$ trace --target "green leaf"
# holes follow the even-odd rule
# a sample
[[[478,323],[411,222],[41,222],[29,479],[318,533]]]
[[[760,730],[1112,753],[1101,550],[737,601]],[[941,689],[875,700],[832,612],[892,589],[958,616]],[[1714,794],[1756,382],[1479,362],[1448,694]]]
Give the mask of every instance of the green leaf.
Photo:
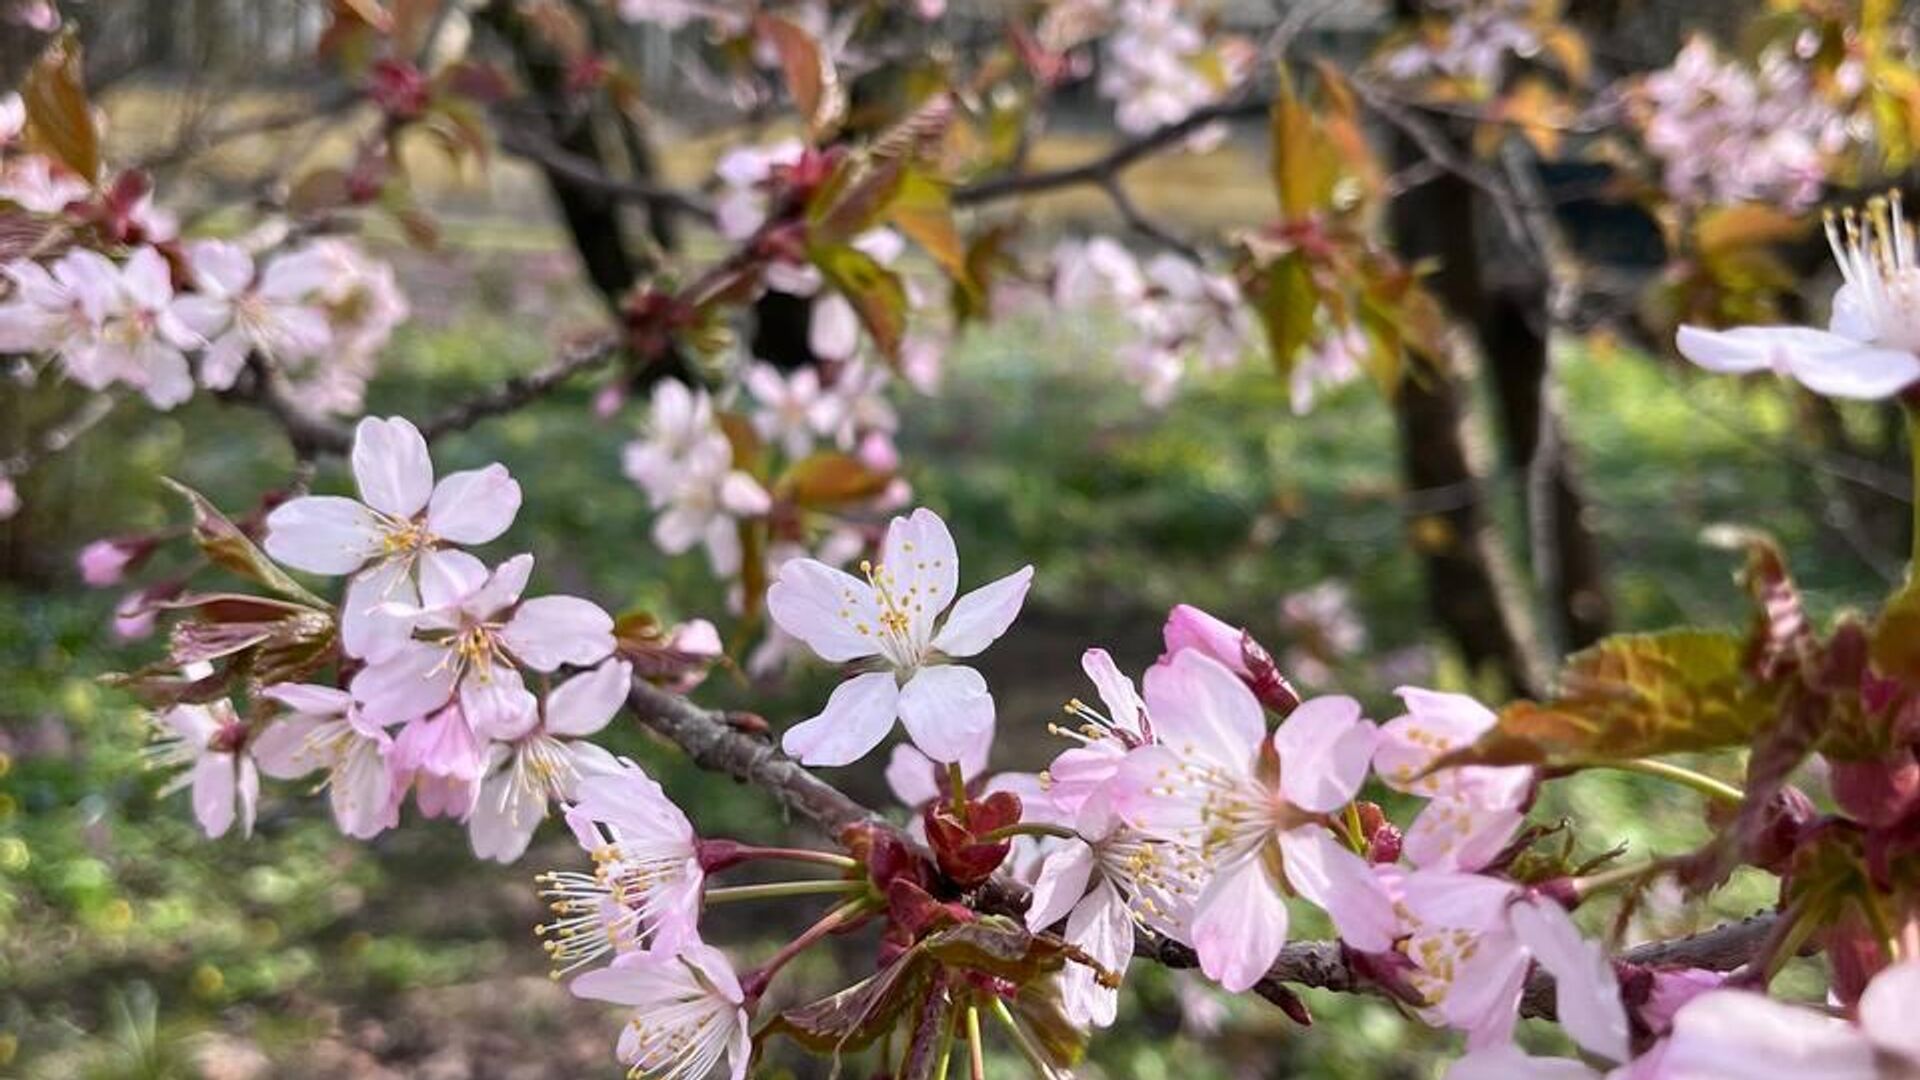
[[[1876,619],[1871,631],[1869,656],[1873,667],[1879,674],[1913,685],[1920,685],[1920,582],[1911,577],[1888,601]]]
[[[1337,166],[1314,115],[1296,94],[1289,73],[1283,69],[1280,74],[1279,89],[1270,113],[1271,175],[1283,219],[1297,221],[1331,205],[1334,185],[1337,178]]]
[[[33,66],[20,90],[27,114],[27,138],[31,144],[49,154],[91,184],[99,180],[101,166],[100,137],[84,86],[82,51],[77,37],[70,31],[51,44]]]
[[[887,216],[894,226],[921,248],[956,282],[966,283],[971,280],[967,263],[967,252],[954,223],[948,185],[917,168],[904,173],[894,198],[887,210]]]
[[[187,499],[194,513],[193,536],[196,543],[211,562],[239,576],[262,586],[281,596],[315,608],[328,609],[332,606],[302,586],[268,558],[246,534],[202,495],[190,488],[170,479],[164,481]]]
[[[1557,693],[1549,702],[1519,701],[1501,710],[1496,726],[1472,745],[1442,757],[1435,767],[1475,764],[1572,766],[1688,751],[1702,751],[1748,744],[1778,714],[1778,689],[1753,682],[1745,672],[1745,636],[1724,632],[1684,629],[1645,634],[1615,635],[1571,657],[1562,672]]]
[[[849,155],[819,188],[808,208],[809,236],[812,243],[821,247],[841,246],[881,223],[900,191],[910,169],[904,158],[865,159]]]
[[[890,363],[897,361],[906,323],[908,301],[904,285],[899,276],[853,246],[814,247],[810,257],[827,279],[853,306],[862,323],[883,355]]]
[[[1289,378],[1301,352],[1313,339],[1320,300],[1305,257],[1296,251],[1279,256],[1265,268],[1257,298],[1258,312],[1267,333],[1271,356],[1276,370],[1284,382]]]

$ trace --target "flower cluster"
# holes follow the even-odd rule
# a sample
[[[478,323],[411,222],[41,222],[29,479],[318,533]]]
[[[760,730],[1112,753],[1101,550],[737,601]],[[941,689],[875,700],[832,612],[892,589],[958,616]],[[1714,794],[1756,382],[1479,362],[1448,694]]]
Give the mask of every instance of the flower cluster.
[[[130,172],[96,188],[53,158],[15,148],[24,111],[16,94],[0,100],[0,204],[10,204],[44,231],[69,230],[81,243],[49,246],[46,254],[14,258],[0,266],[0,352],[50,357],[64,376],[94,391],[124,385],[164,410],[190,399],[197,385],[216,391],[229,389],[251,357],[278,371],[302,402],[320,412],[355,412],[378,351],[407,312],[390,269],[339,238],[289,244],[283,227],[258,230],[243,242],[180,240],[170,216],[155,208],[147,179]]]
[[[1769,49],[1753,67],[1722,57],[1709,39],[1696,35],[1679,53],[1671,66],[1642,77],[1632,100],[1639,114],[1647,149],[1662,162],[1662,184],[1668,197],[1684,205],[1698,206],[1757,201],[1776,204],[1797,212],[1817,201],[1832,157],[1854,140],[1846,116],[1819,95],[1805,66],[1784,48]]]
[[[1072,309],[1092,305],[1121,314],[1131,332],[1119,355],[1123,375],[1140,386],[1145,402],[1158,408],[1172,400],[1194,360],[1210,371],[1236,366],[1246,355],[1254,331],[1238,286],[1230,276],[1215,273],[1179,255],[1164,251],[1141,263],[1127,248],[1107,236],[1065,241],[1052,253],[1053,302]]]
[[[1466,84],[1479,94],[1498,89],[1514,59],[1531,59],[1544,49],[1543,37],[1534,22],[1542,5],[1536,0],[1427,0],[1425,6],[1431,16],[1418,26],[1409,40],[1399,42],[1382,54],[1378,60],[1387,75],[1402,82],[1436,79]]]

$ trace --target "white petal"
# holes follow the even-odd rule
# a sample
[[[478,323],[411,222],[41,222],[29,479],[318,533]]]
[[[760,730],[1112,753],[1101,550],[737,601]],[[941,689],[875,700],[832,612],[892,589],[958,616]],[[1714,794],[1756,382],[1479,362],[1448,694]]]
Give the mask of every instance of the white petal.
[[[821,713],[787,730],[782,741],[784,752],[809,766],[835,766],[848,764],[863,757],[885,738],[898,713],[899,690],[891,672],[872,672],[853,677],[834,690]]]
[[[1050,852],[1043,860],[1039,874],[1033,885],[1030,905],[1026,915],[1027,927],[1036,933],[1046,930],[1066,916],[1085,895],[1094,867],[1094,852],[1088,844],[1075,840],[1071,840]]]
[[[1131,914],[1111,883],[1102,881],[1091,895],[1073,909],[1065,929],[1066,940],[1080,948],[1109,971],[1117,974],[1125,971],[1133,948],[1134,932]],[[1118,990],[1101,985],[1087,965],[1070,962],[1062,977],[1063,1004],[1071,1017],[1080,1023],[1100,1027],[1112,1025],[1117,1013]]]
[[[420,603],[426,611],[445,613],[457,608],[487,585],[491,575],[483,562],[469,553],[455,549],[441,549],[425,552],[419,559]]]
[[[304,776],[329,764],[325,756],[315,751],[311,738],[317,728],[326,722],[307,714],[273,722],[253,741],[251,752],[262,770],[273,779],[288,780]]]
[[[351,578],[341,606],[340,627],[342,648],[350,655],[372,663],[385,659],[411,638],[416,619],[403,610],[418,604],[419,598],[405,562],[400,560],[386,560]]]
[[[509,741],[520,737],[532,729],[538,721],[537,701],[527,689],[519,671],[509,666],[495,664],[484,672],[470,671],[460,680],[459,691],[461,710],[475,733],[485,738]]]
[[[288,501],[272,511],[266,519],[267,532],[262,548],[274,559],[294,568],[320,574],[339,575],[353,572],[381,552],[384,530],[379,519],[358,501],[335,496],[308,496]]]
[[[935,762],[960,762],[977,755],[982,747],[991,743],[994,727],[994,704],[984,679],[974,668],[957,665],[943,665],[922,669],[901,689],[898,701],[899,716],[915,744]]]
[[[1111,720],[1122,730],[1138,735],[1142,733],[1140,717],[1144,709],[1144,704],[1132,680],[1122,673],[1106,650],[1099,648],[1090,648],[1082,656],[1082,669],[1094,684]]]
[[[512,523],[521,504],[522,494],[520,486],[502,465],[494,464],[481,469],[453,473],[440,481],[433,489],[427,512],[427,528],[433,535],[455,543],[474,545],[486,543],[498,538]]]
[[[1672,1034],[1661,1062],[1663,1074],[1681,1080],[1817,1080],[1876,1080],[1881,1074],[1875,1063],[1873,1045],[1844,1020],[1745,991],[1723,990],[1703,994],[1684,1005],[1675,1016]]]
[[[350,690],[369,718],[380,725],[392,725],[421,717],[439,708],[452,697],[458,672],[447,650],[420,642],[408,642],[386,658],[365,668],[354,677]]]
[[[236,777],[234,756],[229,753],[204,753],[195,760],[192,770],[192,802],[195,816],[208,838],[218,838],[230,830],[235,818]]]
[[[935,648],[952,657],[972,657],[1002,636],[1020,612],[1031,583],[1034,568],[1027,566],[1016,572],[961,596],[933,641]]]
[[[1514,932],[1543,969],[1555,977],[1556,1011],[1560,1025],[1584,1049],[1619,1063],[1630,1058],[1628,1021],[1610,959],[1603,945],[1582,936],[1564,909],[1552,900],[1533,898],[1515,903],[1507,912]]]
[[[1859,1022],[1866,1035],[1884,1051],[1904,1057],[1910,1065],[1920,1066],[1920,1026],[1914,1022],[1920,1014],[1920,961],[1909,960],[1882,970],[1869,984],[1858,1003]]]
[[[1270,968],[1286,943],[1290,913],[1259,857],[1243,859],[1215,876],[1198,899],[1190,933],[1204,973],[1230,992],[1242,992],[1254,985]]]
[[[433,470],[426,443],[417,428],[404,418],[396,417],[384,420],[370,417],[361,421],[357,428],[351,456],[352,467],[361,496],[370,507],[395,517],[411,518],[426,506],[433,488]]]
[[[869,584],[814,559],[798,558],[783,563],[767,595],[768,612],[776,624],[787,633],[803,641],[825,660],[840,663],[881,653],[879,609]]]
[[[913,625],[912,638],[915,643],[928,643],[935,618],[957,598],[958,556],[952,536],[943,520],[932,511],[921,507],[906,517],[896,517],[891,521],[882,546],[880,573],[896,605],[905,610]]]
[[[1241,773],[1250,769],[1266,730],[1264,712],[1254,695],[1232,671],[1198,650],[1187,649],[1176,652],[1170,660],[1150,668],[1145,677],[1145,699],[1157,739],[1182,755],[1197,754],[1209,762]]]

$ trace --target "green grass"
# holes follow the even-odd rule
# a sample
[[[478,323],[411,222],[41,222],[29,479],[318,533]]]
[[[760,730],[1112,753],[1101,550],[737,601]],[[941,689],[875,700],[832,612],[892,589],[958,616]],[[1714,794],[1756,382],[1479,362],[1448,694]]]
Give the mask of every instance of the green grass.
[[[200,401],[172,416],[131,408],[25,488],[30,511],[1,534],[13,578],[0,603],[0,1019],[0,1071],[30,1076],[164,1076],[207,1051],[209,1031],[296,1062],[322,1042],[411,1062],[506,1031],[499,1053],[615,1075],[604,1049],[615,1030],[598,1010],[495,980],[540,972],[528,876],[550,862],[577,858],[554,834],[513,869],[474,865],[456,828],[414,821],[368,848],[338,840],[318,804],[284,788],[267,803],[254,841],[201,842],[180,795],[163,801],[137,758],[144,722],[128,698],[93,681],[154,657],[154,642],[118,647],[99,632],[114,598],[80,589],[68,561],[85,539],[181,520],[154,478],[177,475],[236,512],[293,474],[291,457],[257,415]],[[1410,647],[1429,650],[1441,681],[1457,679],[1425,616],[1417,565],[1407,552],[1390,415],[1366,386],[1334,393],[1309,417],[1291,416],[1274,378],[1256,362],[1236,374],[1203,379],[1166,412],[1146,411],[1108,363],[1112,327],[1094,318],[1020,319],[970,335],[956,353],[944,396],[905,404],[905,449],[920,498],[954,523],[968,585],[1032,562],[1038,571],[1030,613],[983,661],[1001,703],[1005,767],[1036,767],[1050,749],[1043,722],[1065,697],[1081,692],[1079,650],[1104,643],[1133,671],[1152,661],[1166,607],[1199,602],[1279,645],[1278,598],[1332,577],[1350,584],[1377,654]],[[1774,387],[1688,380],[1639,359],[1571,353],[1561,369],[1577,451],[1612,567],[1621,625],[1734,624],[1746,616],[1731,556],[1698,543],[1701,527],[1725,520],[1763,525],[1786,542],[1819,613],[1865,603],[1882,583],[1824,526],[1825,494],[1800,458],[1792,416]],[[435,449],[442,471],[504,460],[527,487],[526,510],[493,554],[536,552],[536,588],[567,589],[677,617],[722,610],[699,555],[665,558],[650,546],[642,498],[620,477],[617,452],[633,421],[592,422],[584,385]],[[1125,1026],[1096,1038],[1093,1077],[1228,1077],[1235,1061],[1267,1061],[1274,1076],[1428,1075],[1447,1037],[1402,1024],[1380,1003],[1310,993],[1320,1025],[1300,1032],[1259,1002],[1232,1002],[1221,1035],[1206,1044],[1182,1034],[1171,977],[1154,971],[1135,981]],[[508,303],[515,272],[509,262],[482,266],[500,302],[438,301],[402,336],[370,403],[377,412],[428,413],[487,379],[534,366],[550,349],[546,316]],[[1692,796],[1641,778],[1592,778],[1558,786],[1543,811],[1585,822],[1581,849],[1671,850],[1705,835]],[[772,840],[785,826],[762,795],[692,769],[669,750],[623,729],[613,747],[646,763],[707,831]],[[781,692],[753,695],[724,677],[703,694],[788,722],[820,702],[831,675],[817,672]],[[756,952],[808,912],[774,909],[723,925],[714,936]],[[1335,682],[1387,717],[1391,686],[1364,659],[1338,665]],[[515,1020],[465,990],[477,981],[526,1003]],[[836,776],[864,799],[885,800],[873,768]],[[1764,901],[1764,882],[1747,881],[1726,900],[1730,913]],[[348,483],[337,461],[321,469],[323,491]],[[802,968],[811,989],[833,989],[832,971]],[[17,408],[50,411],[58,402],[35,397]]]

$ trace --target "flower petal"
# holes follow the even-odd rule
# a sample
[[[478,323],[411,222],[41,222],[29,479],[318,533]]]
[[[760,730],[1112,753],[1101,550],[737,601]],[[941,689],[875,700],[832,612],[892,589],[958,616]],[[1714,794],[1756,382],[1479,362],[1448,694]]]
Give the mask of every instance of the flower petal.
[[[1145,677],[1145,698],[1157,740],[1184,756],[1194,754],[1241,774],[1250,769],[1266,732],[1265,714],[1255,696],[1231,670],[1196,649],[1177,651],[1170,660],[1150,668]]]
[[[1228,991],[1237,993],[1249,989],[1267,973],[1286,943],[1290,913],[1260,858],[1246,858],[1216,875],[1198,899],[1191,928],[1192,942],[1203,972]]]
[[[983,677],[973,668],[960,665],[944,665],[921,669],[899,692],[898,713],[915,745],[938,763],[960,762],[976,756],[992,741],[995,716],[993,700]]]
[[[1030,905],[1026,914],[1026,923],[1029,929],[1037,933],[1047,930],[1068,914],[1084,897],[1095,866],[1094,852],[1089,844],[1074,839],[1049,852],[1044,859],[1032,889]]]
[[[1628,1021],[1611,961],[1603,945],[1583,937],[1562,906],[1549,899],[1529,898],[1513,904],[1507,913],[1514,932],[1541,967],[1555,977],[1557,1019],[1564,1030],[1584,1049],[1619,1063],[1630,1058]]]
[[[502,664],[496,664],[484,671],[470,671],[460,680],[459,697],[461,710],[475,734],[485,738],[507,741],[516,739],[530,731],[538,722],[538,703],[516,668]]]
[[[1106,649],[1090,648],[1083,653],[1081,665],[1084,672],[1093,683],[1106,708],[1108,717],[1121,730],[1137,735],[1142,734],[1143,730],[1140,719],[1145,706],[1132,680],[1121,671]]]
[[[370,417],[362,420],[356,430],[350,461],[362,499],[374,509],[397,518],[411,518],[426,506],[433,489],[433,470],[425,439],[414,425],[400,417],[381,419]]]
[[[599,606],[579,598],[567,596],[546,596],[523,602],[499,634],[500,638],[521,662],[537,671],[550,672],[565,664],[583,666],[596,663],[611,653],[614,647],[612,617]]]
[[[1859,1000],[1858,1014],[1861,1027],[1876,1046],[1889,1053],[1903,1056],[1909,1065],[1920,1065],[1920,1026],[1914,1023],[1916,1005],[1920,1005],[1920,961],[1909,960],[1884,969],[1873,978]]]
[[[875,574],[882,575],[895,603],[906,611],[912,626],[911,638],[918,643],[930,643],[934,619],[956,599],[958,582],[958,553],[946,523],[932,511],[921,507],[906,517],[895,517],[891,521],[882,546],[881,563]]]
[[[767,595],[768,613],[781,629],[805,642],[820,658],[837,663],[879,654],[881,650],[879,609],[870,586],[849,574],[810,558],[797,558],[783,564]]]
[[[848,764],[866,755],[886,737],[898,713],[899,691],[892,672],[871,672],[849,679],[834,690],[821,713],[786,730],[781,746],[788,755],[809,766],[835,766]]]
[[[384,530],[378,518],[359,502],[338,496],[308,496],[287,501],[269,514],[266,520],[267,533],[262,546],[269,556],[289,566],[316,574],[339,575],[353,572],[382,551]]]
[[[966,594],[959,599],[932,642],[933,647],[952,657],[970,657],[976,655],[1004,634],[1021,610],[1032,580],[1034,568],[1030,565]]]
[[[1374,751],[1376,728],[1361,718],[1360,703],[1347,696],[1326,696],[1306,700],[1283,722],[1273,736],[1273,744],[1280,757],[1282,791],[1292,805],[1318,813],[1328,813],[1354,799],[1368,772]]]
[[[446,649],[420,642],[407,642],[386,658],[363,669],[354,678],[349,689],[369,718],[381,725],[391,725],[415,719],[436,710],[452,697],[458,672]]]
[[[604,728],[618,711],[631,690],[632,664],[618,659],[604,662],[597,667],[563,682],[548,695],[545,708],[545,728],[548,733],[577,738],[592,735]]]
[[[348,655],[370,662],[385,659],[411,638],[417,617],[405,610],[418,605],[419,597],[404,560],[387,560],[375,564],[351,579],[341,604],[340,619],[341,645]]]
[[[482,469],[457,472],[442,479],[433,489],[427,511],[427,529],[435,536],[459,544],[483,544],[498,538],[512,523],[521,505],[522,493],[520,486],[501,464],[493,464]]]
[[[235,819],[236,775],[234,754],[222,752],[202,753],[194,762],[191,773],[192,804],[195,816],[208,838],[219,838],[230,829]]]
[[[1361,952],[1383,952],[1391,948],[1400,923],[1393,902],[1369,863],[1336,840],[1325,828],[1313,824],[1279,834],[1287,882],[1304,898],[1326,911],[1343,941]]]

